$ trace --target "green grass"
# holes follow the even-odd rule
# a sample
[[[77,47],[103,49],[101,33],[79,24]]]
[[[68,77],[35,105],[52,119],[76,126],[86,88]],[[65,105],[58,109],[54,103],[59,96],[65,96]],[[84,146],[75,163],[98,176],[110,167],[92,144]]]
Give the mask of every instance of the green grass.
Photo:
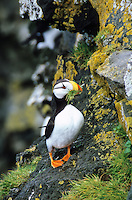
[[[38,157],[34,160],[33,160],[31,164],[26,164],[23,166],[19,166],[15,169],[10,171],[6,174],[5,173],[2,177],[2,180],[0,180],[0,199],[1,199],[8,194],[10,190],[16,187],[17,187],[24,182],[26,182],[28,179],[30,175],[30,173],[34,171],[36,167],[38,162],[40,159],[40,157]]]
[[[127,195],[127,190],[126,192],[125,184],[120,185],[120,181],[116,180],[106,181],[102,181],[98,176],[94,176],[92,177],[87,177],[84,179],[79,181],[73,182],[72,183],[72,189],[69,193],[69,194],[62,197],[63,200],[80,200],[84,199],[91,200],[103,200],[101,199],[108,200],[121,200],[126,199]]]
[[[93,53],[94,52],[96,47],[94,45],[92,46],[88,46],[86,42],[84,41],[80,41],[78,44],[78,46],[74,48],[74,49],[71,53],[71,59],[75,62],[77,62],[79,67],[82,68],[86,68],[87,66],[87,61],[88,61],[90,57]]]
[[[100,178],[96,175],[91,176],[88,176],[82,180],[74,181],[71,182],[71,187],[72,185],[71,191],[68,192],[68,195],[64,194],[63,195],[62,199],[65,200],[75,200],[73,199],[80,200],[84,199],[87,200],[103,200],[101,199],[108,200],[122,200],[127,198],[128,192],[130,188],[132,180],[132,157],[128,156],[125,152],[126,146],[126,140],[128,140],[127,136],[125,135],[123,130],[121,126],[119,125],[114,129],[116,134],[120,135],[122,141],[119,148],[113,151],[113,157],[110,162],[110,165],[105,173]]]
[[[99,31],[95,38],[94,39],[97,44],[102,43],[103,43],[103,41],[107,36],[108,35],[110,34],[109,30],[106,28],[102,29],[104,30]]]

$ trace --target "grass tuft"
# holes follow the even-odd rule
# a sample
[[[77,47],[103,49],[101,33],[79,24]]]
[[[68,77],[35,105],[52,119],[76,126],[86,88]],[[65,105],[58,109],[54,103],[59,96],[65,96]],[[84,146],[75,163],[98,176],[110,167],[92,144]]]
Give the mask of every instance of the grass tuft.
[[[23,166],[18,166],[16,169],[8,171],[8,173],[7,174],[3,174],[2,176],[2,180],[0,180],[0,199],[1,199],[7,195],[11,189],[18,187],[22,183],[27,181],[30,175],[35,169],[39,160],[41,159],[41,157],[37,157],[37,158],[33,160],[31,164],[26,164]]]
[[[75,181],[71,181],[71,185],[72,187],[68,194],[63,194],[62,199],[65,200],[75,200],[73,199],[80,200],[84,199],[87,200],[100,200],[104,199],[111,200],[119,200],[126,199],[131,185],[132,179],[132,164],[130,156],[126,156],[125,150],[126,146],[126,136],[121,126],[119,125],[114,129],[115,133],[119,136],[120,135],[122,141],[119,148],[113,151],[113,156],[110,162],[110,164],[106,172],[100,177],[96,175],[88,176],[82,180]],[[128,145],[130,145],[129,142]]]
[[[93,47],[86,45],[88,44],[84,41],[80,41],[78,44],[78,46],[74,48],[74,49],[71,53],[71,59],[73,59],[73,61],[77,62],[78,66],[82,69],[82,68],[86,68],[87,67],[87,63],[89,59],[95,50],[95,46],[91,46]]]

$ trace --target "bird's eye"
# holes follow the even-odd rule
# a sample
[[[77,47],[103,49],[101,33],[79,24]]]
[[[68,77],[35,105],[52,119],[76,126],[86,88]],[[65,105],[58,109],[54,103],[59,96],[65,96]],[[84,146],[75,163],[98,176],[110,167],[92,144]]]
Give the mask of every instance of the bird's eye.
[[[65,85],[63,84],[62,83],[62,88],[65,89],[66,89]]]

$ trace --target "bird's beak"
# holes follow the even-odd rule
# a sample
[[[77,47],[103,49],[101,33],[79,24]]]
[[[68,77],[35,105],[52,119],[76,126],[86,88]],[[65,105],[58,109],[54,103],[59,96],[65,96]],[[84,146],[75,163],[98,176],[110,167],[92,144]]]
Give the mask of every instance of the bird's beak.
[[[76,91],[81,91],[82,93],[82,89],[76,82],[72,81],[68,81],[72,84],[73,88],[73,90]]]

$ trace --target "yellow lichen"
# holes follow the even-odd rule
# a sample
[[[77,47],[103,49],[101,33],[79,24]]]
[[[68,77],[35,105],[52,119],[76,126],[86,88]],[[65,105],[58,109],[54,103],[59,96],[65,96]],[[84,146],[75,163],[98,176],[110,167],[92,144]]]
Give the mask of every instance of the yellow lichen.
[[[75,66],[71,61],[67,61],[66,64],[66,78],[70,80],[74,80],[73,79],[77,74],[77,70],[76,72]]]
[[[36,150],[36,146],[34,144],[34,146],[30,148],[25,150],[25,152],[32,152]]]
[[[98,143],[102,142],[102,140],[105,144],[105,146],[101,146],[100,144],[100,148],[104,151],[108,149],[111,149],[111,147],[115,147],[118,148],[119,146],[118,142],[117,142],[119,138],[116,136],[115,135],[113,131],[103,131],[99,133],[97,133],[94,137],[95,141]],[[104,155],[99,154],[100,158],[104,160],[110,160],[112,157],[112,150],[111,153],[107,153]]]
[[[124,43],[128,43],[129,41],[127,37],[124,37],[123,40]]]
[[[72,163],[75,168],[76,166],[76,161],[74,159]]]
[[[83,112],[84,118],[86,116],[87,112],[85,109]]]
[[[63,71],[64,59],[63,61],[62,56],[58,56],[57,59],[57,71],[54,77],[55,82],[59,79],[63,79],[64,77]]]
[[[62,181],[59,181],[60,186],[61,185],[64,184],[64,183],[63,179]]]
[[[56,21],[59,21],[60,22],[59,25],[62,26],[61,22],[62,20],[60,19],[63,19],[63,23],[64,27],[68,30],[73,31],[75,30],[74,21],[74,16],[76,15],[80,15],[81,11],[81,6],[80,4],[76,5],[75,6],[74,1],[70,0],[71,1],[67,1],[64,3],[57,1],[56,2],[54,1],[55,6],[56,4],[56,8],[54,12],[53,17],[52,17],[56,24]]]
[[[132,29],[131,29],[126,33],[127,37],[128,35],[132,35]]]
[[[112,6],[115,5],[115,1],[113,0],[108,0],[107,3],[105,1],[101,0],[102,1],[98,0],[96,1],[90,0],[91,3],[94,8],[95,8],[99,15],[100,23],[100,30],[102,33],[102,37],[104,33],[103,33],[107,28],[107,32],[105,32],[105,36],[108,35],[113,35],[113,40],[112,38],[111,44],[116,46],[116,48],[120,47],[122,45],[118,42],[118,38],[121,38],[123,34],[126,34],[126,36],[123,40],[123,44],[126,47],[130,48],[130,46],[128,36],[131,36],[132,34],[132,29],[131,16],[129,12],[130,4],[131,3],[127,4],[124,0],[124,5],[126,4],[124,7],[121,18],[119,20],[120,24],[123,23],[123,24],[119,29],[118,26],[114,20],[115,16],[114,15],[119,15],[119,9],[121,9],[122,5],[120,0],[116,1],[116,6]],[[99,49],[100,47],[102,52],[103,48],[101,42],[102,41],[97,41]],[[111,23],[110,22],[108,19],[110,15],[111,15],[111,19],[113,17],[113,19]],[[105,27],[106,22],[108,22],[108,25]],[[112,17],[112,14],[111,14],[114,11],[114,13]]]
[[[108,108],[109,109],[101,109],[97,110],[97,112],[95,114],[95,119],[97,119],[97,120],[101,118],[105,115],[106,115],[110,112],[112,111]]]
[[[121,33],[123,31],[124,27],[123,26],[117,30],[116,33],[117,34]]]
[[[127,116],[124,114],[126,114],[124,110],[124,106],[128,106],[131,107],[131,104],[128,103],[130,102],[125,99],[122,100],[118,102],[116,100],[115,105],[115,106],[117,110],[119,122],[121,123],[124,129],[128,135],[129,138],[132,144],[132,117],[131,110],[127,112]]]
[[[65,62],[63,58],[61,57],[63,56],[58,56],[57,59],[57,71],[54,77],[54,79],[55,83],[58,79],[68,78],[66,79],[73,80],[76,75],[77,75],[77,71],[76,71],[74,63],[70,62],[72,61],[67,61]],[[64,72],[63,68],[65,64],[66,69]]]

